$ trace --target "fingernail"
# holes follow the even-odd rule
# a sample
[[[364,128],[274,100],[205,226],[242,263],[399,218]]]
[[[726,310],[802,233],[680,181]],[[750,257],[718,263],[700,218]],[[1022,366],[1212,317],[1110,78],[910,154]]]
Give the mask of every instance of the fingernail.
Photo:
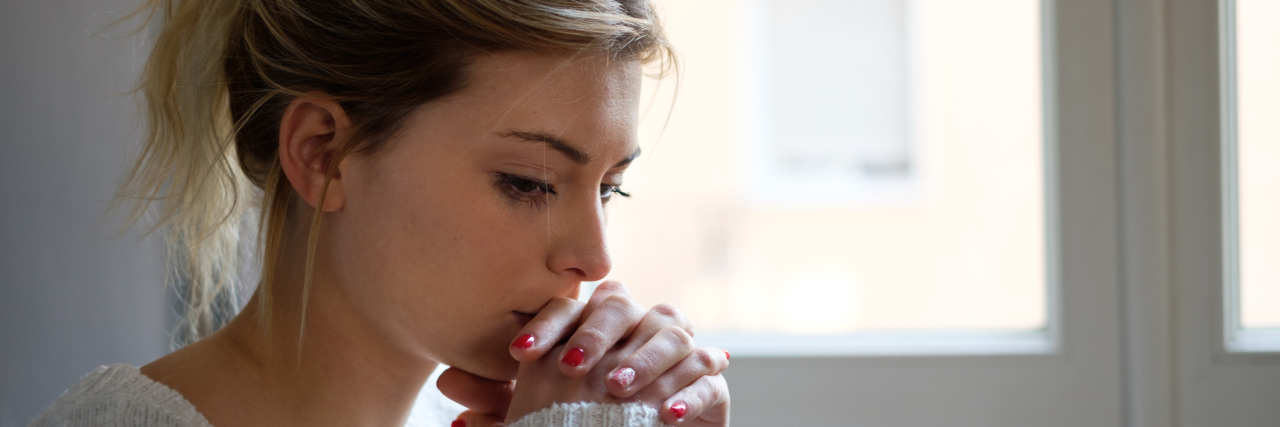
[[[682,420],[684,415],[687,410],[687,406],[685,402],[680,401],[671,405],[670,409],[673,414],[677,417],[677,420]]]
[[[635,378],[635,371],[631,368],[625,367],[615,371],[610,378],[615,382],[625,388],[631,385]]]
[[[583,362],[584,358],[584,350],[580,348],[570,348],[562,358],[562,362],[570,366],[579,366]]]
[[[731,358],[730,355],[730,353],[726,350],[724,350],[724,354],[725,354],[727,360]]]
[[[459,420],[455,420],[451,423],[451,427],[466,427],[466,423],[465,420],[457,419]]]
[[[513,347],[523,349],[528,349],[532,347],[535,342],[535,338],[530,334],[523,334],[516,338],[510,346]]]

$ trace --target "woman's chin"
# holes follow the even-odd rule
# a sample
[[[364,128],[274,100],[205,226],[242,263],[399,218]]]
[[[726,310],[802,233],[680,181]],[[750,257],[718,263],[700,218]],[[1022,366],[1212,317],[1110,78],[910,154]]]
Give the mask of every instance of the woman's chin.
[[[500,363],[499,366],[490,365],[485,367],[485,372],[476,374],[491,380],[507,382],[515,380],[517,376],[519,365],[513,358],[509,363],[505,362]]]
[[[512,358],[508,352],[504,350],[500,355],[473,355],[469,357],[465,357],[450,366],[480,377],[496,381],[512,381],[516,379],[519,367],[519,362]]]

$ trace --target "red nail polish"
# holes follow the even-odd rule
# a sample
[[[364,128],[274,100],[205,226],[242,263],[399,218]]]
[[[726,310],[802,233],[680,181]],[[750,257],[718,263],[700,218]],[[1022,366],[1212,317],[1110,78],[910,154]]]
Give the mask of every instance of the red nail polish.
[[[732,357],[730,357],[730,353],[726,350],[724,350],[724,354],[725,354],[727,360],[728,360]]]
[[[459,420],[455,420],[451,423],[451,427],[466,427],[466,423],[464,420],[458,419]]]
[[[523,349],[528,349],[532,347],[535,342],[535,338],[530,334],[523,334],[516,338],[511,345],[511,347]]]
[[[670,409],[672,413],[676,416],[677,420],[683,419],[684,415],[687,411],[687,406],[685,402],[681,401],[675,403],[671,405]]]
[[[570,366],[579,366],[583,362],[584,358],[584,350],[580,348],[570,348],[562,358],[562,362]]]

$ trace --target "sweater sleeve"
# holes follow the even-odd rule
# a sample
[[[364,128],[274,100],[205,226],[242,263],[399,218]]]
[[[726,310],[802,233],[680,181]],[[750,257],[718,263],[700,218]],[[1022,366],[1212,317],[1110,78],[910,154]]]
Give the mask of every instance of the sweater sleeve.
[[[666,427],[657,410],[639,403],[614,404],[578,402],[580,403],[557,403],[549,407],[523,417],[507,427]]]

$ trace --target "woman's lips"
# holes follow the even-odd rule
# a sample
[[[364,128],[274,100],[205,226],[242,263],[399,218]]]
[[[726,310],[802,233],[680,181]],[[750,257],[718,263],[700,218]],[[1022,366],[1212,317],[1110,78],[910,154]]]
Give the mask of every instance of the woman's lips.
[[[519,325],[523,327],[529,323],[533,319],[535,315],[516,311],[513,311],[512,313],[515,320]]]

